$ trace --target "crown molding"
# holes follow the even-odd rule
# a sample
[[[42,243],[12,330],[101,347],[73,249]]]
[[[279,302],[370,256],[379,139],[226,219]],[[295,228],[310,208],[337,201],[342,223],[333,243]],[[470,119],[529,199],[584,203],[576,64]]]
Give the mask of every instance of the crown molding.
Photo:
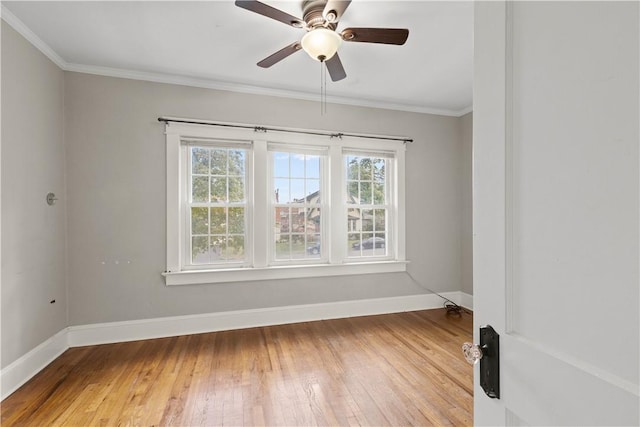
[[[67,62],[46,43],[32,31],[18,18],[2,4],[0,4],[0,17],[8,24],[61,69],[67,71],[103,76],[201,88],[234,92],[254,95],[271,96],[309,101],[318,101],[318,94],[305,92],[261,87],[257,86],[170,74],[140,71],[72,63]],[[337,104],[428,114],[459,117],[472,110],[472,105],[461,110],[452,110],[407,104],[334,96],[327,96],[327,102]]]
[[[318,94],[304,92],[270,88],[211,80],[178,75],[149,72],[70,63],[66,65],[65,71],[136,80],[217,90],[256,95],[269,96],[310,101],[318,101]],[[459,117],[470,111],[470,107],[459,111],[377,101],[335,96],[328,95],[326,99],[328,103],[383,109],[438,115]]]
[[[473,105],[469,105],[469,106],[462,109],[456,112],[456,117],[461,117],[473,111]]]
[[[47,44],[32,31],[3,4],[0,4],[0,17],[9,25],[40,51],[60,68],[65,71],[68,63]]]

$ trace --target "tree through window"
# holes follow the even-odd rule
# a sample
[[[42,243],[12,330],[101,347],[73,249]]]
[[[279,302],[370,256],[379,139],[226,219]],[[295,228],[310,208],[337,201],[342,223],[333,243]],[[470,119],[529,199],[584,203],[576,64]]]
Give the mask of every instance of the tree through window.
[[[196,146],[190,146],[190,228],[191,232],[190,253],[190,263],[194,265],[211,264],[245,261],[246,221],[246,150],[237,148]]]
[[[386,172],[388,168],[388,159],[384,157],[378,157],[374,155],[366,155],[348,154],[344,156],[347,179],[346,183],[347,189],[347,249],[349,257],[378,257],[387,255],[388,247],[388,239],[389,197]]]

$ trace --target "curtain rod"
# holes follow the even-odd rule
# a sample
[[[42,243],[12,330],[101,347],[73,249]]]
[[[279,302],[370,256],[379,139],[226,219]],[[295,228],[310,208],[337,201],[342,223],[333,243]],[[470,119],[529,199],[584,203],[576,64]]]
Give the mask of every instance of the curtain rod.
[[[247,129],[252,129],[256,132],[266,133],[268,131],[272,131],[301,134],[325,136],[332,138],[352,137],[369,139],[380,140],[400,141],[405,143],[413,143],[413,139],[407,138],[400,138],[376,136],[365,135],[346,133],[336,133],[316,131],[293,130],[280,128],[257,126],[231,124],[217,123],[213,122],[192,120],[167,118],[165,117],[159,117],[157,121],[168,123],[182,123],[203,125],[225,127]]]

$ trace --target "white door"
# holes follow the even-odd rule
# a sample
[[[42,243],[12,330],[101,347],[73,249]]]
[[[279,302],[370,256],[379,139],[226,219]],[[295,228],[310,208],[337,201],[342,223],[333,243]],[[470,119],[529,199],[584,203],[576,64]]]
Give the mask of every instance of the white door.
[[[491,324],[500,335],[500,399],[491,399],[481,390],[475,369],[475,420],[478,425],[639,425],[639,219],[639,2],[510,2],[477,2],[475,7],[474,136],[474,298],[476,341],[480,325]]]

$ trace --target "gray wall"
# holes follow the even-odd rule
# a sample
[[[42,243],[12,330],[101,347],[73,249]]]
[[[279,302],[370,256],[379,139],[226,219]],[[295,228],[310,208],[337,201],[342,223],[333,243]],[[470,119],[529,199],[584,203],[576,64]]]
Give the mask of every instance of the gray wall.
[[[1,366],[4,367],[67,326],[65,219],[65,158],[63,132],[63,93],[64,73],[10,27],[2,21],[1,32],[2,71],[1,75],[2,111],[2,157],[1,168],[2,196],[1,335],[2,341]],[[53,206],[47,206],[45,196],[51,190],[61,199]],[[55,298],[56,304],[49,304]]]
[[[278,306],[418,294],[425,292],[405,274],[366,275],[332,278],[166,287],[160,274],[165,267],[165,155],[163,127],[156,117],[166,115],[268,125],[409,136],[416,141],[407,148],[407,251],[410,273],[426,286],[438,291],[460,291],[464,277],[462,252],[464,207],[462,196],[464,119],[329,104],[328,114],[321,117],[317,103],[95,76],[61,71],[27,41],[2,22],[2,266],[1,275],[2,367],[6,366],[68,325]],[[60,199],[54,207],[46,206],[45,195],[52,190]]]
[[[462,274],[461,291],[471,295],[473,294],[473,259],[472,198],[472,179],[473,147],[472,140],[473,114],[469,113],[460,118],[461,136],[461,167],[460,171],[461,185],[461,189],[460,193],[462,206],[461,218],[462,222],[461,227],[461,264]]]
[[[371,275],[326,279],[290,280],[166,287],[160,274],[165,269],[165,145],[162,125],[156,119],[160,116],[174,116],[254,124],[406,136],[416,139],[407,150],[407,253],[410,260],[409,271],[423,284],[437,291],[461,290],[461,256],[460,137],[460,119],[456,118],[329,104],[327,114],[321,117],[318,103],[72,73],[65,73],[65,109],[68,192],[69,288],[70,325],[166,316],[424,293],[404,274]]]

